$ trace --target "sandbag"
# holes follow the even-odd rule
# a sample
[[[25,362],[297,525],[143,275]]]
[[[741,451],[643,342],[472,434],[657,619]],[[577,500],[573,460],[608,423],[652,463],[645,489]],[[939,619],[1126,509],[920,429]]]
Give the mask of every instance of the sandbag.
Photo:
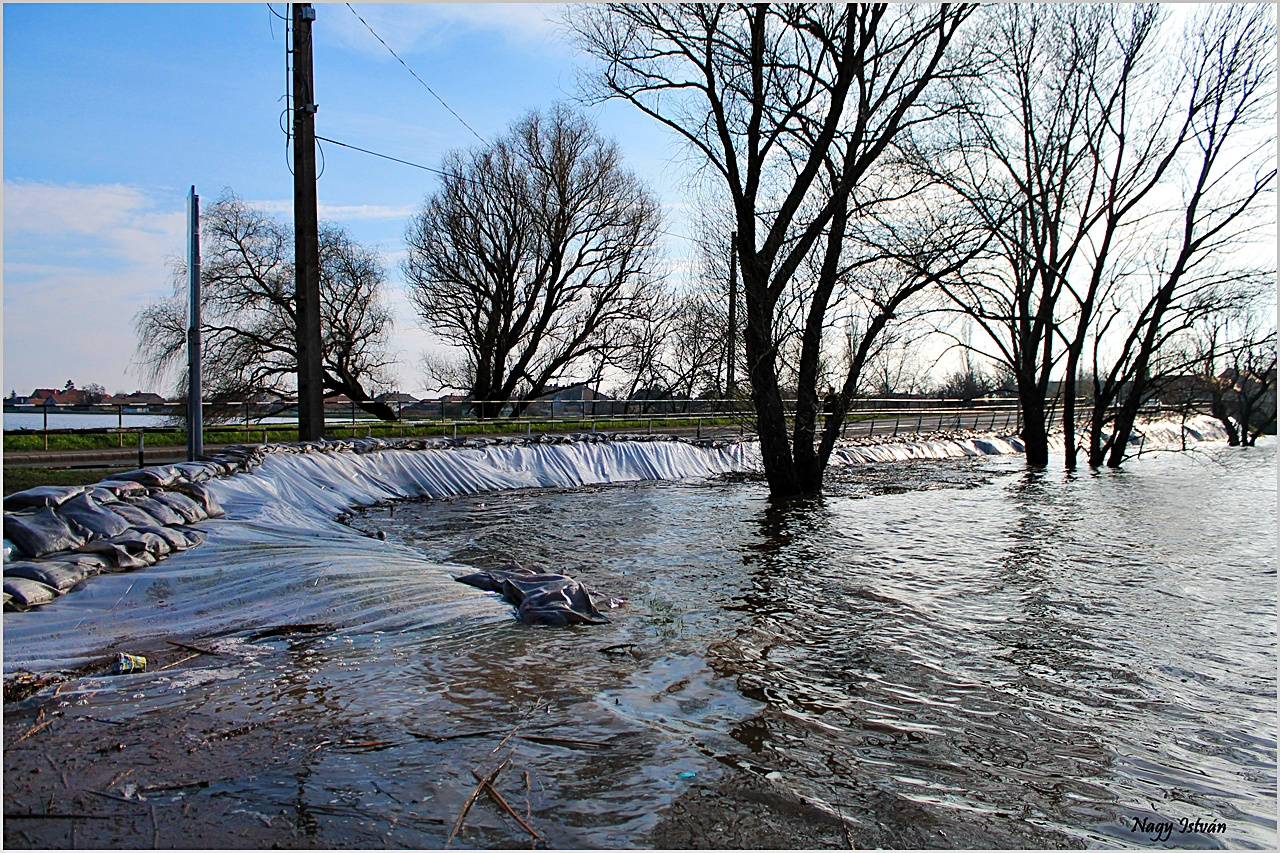
[[[10,540],[27,556],[36,557],[59,551],[71,550],[83,544],[89,537],[88,532],[75,522],[61,519],[50,506],[34,511],[27,510],[20,513],[4,513],[4,537]]]
[[[164,540],[170,547],[171,551],[184,551],[200,543],[194,542],[178,527],[147,527],[145,528],[135,528],[136,532],[154,535]]]
[[[20,550],[11,542],[6,537],[3,541],[3,561],[7,562],[11,560],[19,559],[23,556]]]
[[[80,564],[60,561],[40,562],[21,561],[5,565],[3,572],[6,580],[14,577],[37,581],[56,590],[60,593],[65,593],[89,576],[88,570]]]
[[[166,529],[182,533],[189,543],[189,547],[194,547],[205,541],[207,535],[206,532],[194,527],[179,525],[166,528]]]
[[[85,492],[88,487],[84,486],[41,486],[11,494],[4,498],[3,504],[5,511],[13,511],[33,507],[55,507],[76,496]]]
[[[56,511],[59,516],[74,520],[93,535],[89,538],[108,538],[122,533],[130,528],[130,523],[119,515],[101,506],[95,501],[90,493],[84,493],[70,500],[58,507]]]
[[[110,475],[105,481],[132,481],[148,487],[166,487],[177,481],[181,477],[181,473],[171,466],[161,465],[136,470],[119,474]]]
[[[122,535],[114,537],[104,541],[123,546],[132,553],[146,552],[156,557],[161,557],[170,553],[172,549],[168,542],[162,537],[150,532],[146,532],[135,528]]]
[[[3,592],[11,597],[4,604],[6,610],[23,610],[49,603],[58,597],[58,591],[38,581],[15,577],[5,577],[3,585]]]
[[[147,487],[138,482],[130,481],[123,481],[103,480],[93,488],[96,489],[104,489],[108,491],[117,498],[123,498],[130,495],[143,496],[147,493]],[[103,499],[99,499],[101,503]]]
[[[131,503],[120,501],[104,505],[105,508],[121,517],[133,527],[139,527],[162,526],[158,520],[143,509]]]
[[[182,478],[170,486],[171,488],[184,481],[200,482],[208,480],[215,476],[217,472],[216,464],[211,462],[185,462],[173,465],[174,470],[180,473]]]
[[[154,494],[152,499],[165,505],[179,514],[185,523],[192,523],[204,520],[207,516],[200,504],[184,494],[174,491],[167,491]]]
[[[126,571],[143,568],[152,565],[156,562],[154,555],[147,552],[141,543],[134,543],[132,551],[124,545],[107,540],[97,540],[80,547],[77,551],[85,555],[101,557],[111,565],[115,570]]]
[[[216,518],[225,515],[224,511],[208,488],[202,484],[193,482],[180,482],[174,484],[169,491],[176,491],[190,498],[199,504],[208,518]]]
[[[130,498],[127,502],[135,507],[140,508],[162,525],[184,524],[188,522],[181,515],[167,505],[158,501],[154,498],[149,497],[138,499]]]
[[[46,563],[55,562],[64,562],[78,565],[84,568],[87,574],[91,576],[106,571],[110,571],[113,564],[101,554],[84,553],[73,551],[51,555],[42,561]]]

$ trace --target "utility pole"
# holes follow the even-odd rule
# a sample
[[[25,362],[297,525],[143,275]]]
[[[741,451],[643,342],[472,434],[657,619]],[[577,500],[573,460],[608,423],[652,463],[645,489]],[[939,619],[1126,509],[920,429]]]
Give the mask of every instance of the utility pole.
[[[731,233],[730,252],[730,268],[729,275],[730,292],[728,312],[727,353],[726,395],[731,397],[735,392],[735,362],[736,324],[737,281],[736,268],[736,230]]]
[[[197,461],[203,454],[202,370],[201,335],[201,280],[200,247],[199,198],[192,185],[188,201],[188,250],[187,263],[189,282],[189,305],[187,339],[188,353],[187,461]]]
[[[319,287],[319,265],[315,138],[314,118],[317,107],[314,97],[312,39],[312,23],[315,19],[315,11],[309,3],[292,4],[293,103],[295,267],[295,302],[297,313],[298,397],[299,441],[320,440],[324,435],[322,348]]]

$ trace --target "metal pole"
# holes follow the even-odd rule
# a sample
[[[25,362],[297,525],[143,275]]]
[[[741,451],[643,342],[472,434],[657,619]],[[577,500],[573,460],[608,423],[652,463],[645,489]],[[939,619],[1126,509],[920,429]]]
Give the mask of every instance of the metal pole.
[[[735,360],[736,326],[737,279],[736,262],[736,230],[731,233],[730,252],[730,270],[729,275],[730,293],[728,311],[726,378],[726,395],[733,395],[735,391],[735,375],[734,364]]]
[[[310,4],[292,4],[293,111],[295,259],[295,292],[298,317],[296,333],[299,407],[298,412],[299,439],[303,441],[318,440],[324,437],[322,346],[319,286],[319,264],[314,115],[318,109],[314,96],[312,38],[312,24],[317,14]]]
[[[187,337],[188,351],[187,461],[195,461],[203,455],[202,367],[201,336],[201,266],[199,232],[199,197],[192,185],[188,200],[188,254],[189,304]]]

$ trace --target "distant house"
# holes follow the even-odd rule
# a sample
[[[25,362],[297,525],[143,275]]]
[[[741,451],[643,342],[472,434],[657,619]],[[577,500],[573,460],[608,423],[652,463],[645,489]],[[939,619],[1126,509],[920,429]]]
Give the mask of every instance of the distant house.
[[[575,401],[608,400],[613,398],[594,390],[585,384],[580,384],[561,388],[554,386],[547,389],[544,394],[539,397],[537,401]]]
[[[147,408],[153,406],[164,406],[168,402],[160,395],[149,392],[136,391],[126,395],[115,395],[103,398],[101,402],[108,405],[123,406],[129,408]]]
[[[388,392],[374,397],[375,401],[385,403],[391,405],[402,404],[407,406],[418,402],[416,398],[401,392]]]
[[[29,398],[30,403],[37,406],[54,405],[64,405],[75,406],[84,405],[88,402],[86,392],[73,388],[65,390],[45,389],[36,389]]]
[[[550,387],[525,411],[532,416],[548,415],[557,416],[578,414],[583,411],[583,404],[586,403],[586,413],[608,414],[612,412],[612,397],[601,393],[584,384],[565,387]],[[602,406],[601,401],[611,401]]]
[[[426,399],[420,400],[408,405],[404,405],[400,410],[400,416],[408,418],[439,418],[444,417],[454,419],[465,417],[470,406],[470,400],[464,395],[446,395],[434,400]]]

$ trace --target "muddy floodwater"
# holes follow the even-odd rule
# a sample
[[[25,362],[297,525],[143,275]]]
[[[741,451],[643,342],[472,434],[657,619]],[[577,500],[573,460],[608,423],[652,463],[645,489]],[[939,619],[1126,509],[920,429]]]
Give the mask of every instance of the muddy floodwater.
[[[601,626],[550,628],[520,625],[500,598],[472,590],[482,619],[412,618],[414,600],[368,598],[369,620],[314,621],[275,633],[241,630],[205,639],[218,652],[163,672],[78,679],[6,708],[5,813],[64,813],[67,818],[5,820],[5,845],[443,847],[480,775],[502,766],[493,785],[530,828],[557,847],[1276,847],[1276,456],[1271,441],[1249,451],[1208,444],[1195,453],[1146,456],[1117,473],[1028,473],[1016,456],[856,466],[833,474],[824,498],[774,505],[760,480],[742,476],[564,490],[533,490],[371,507],[345,519],[352,527],[413,549],[456,574],[508,563],[566,573],[625,603]],[[532,834],[483,794],[473,804],[452,846],[508,848],[530,845]],[[56,724],[15,744],[44,714]]]

